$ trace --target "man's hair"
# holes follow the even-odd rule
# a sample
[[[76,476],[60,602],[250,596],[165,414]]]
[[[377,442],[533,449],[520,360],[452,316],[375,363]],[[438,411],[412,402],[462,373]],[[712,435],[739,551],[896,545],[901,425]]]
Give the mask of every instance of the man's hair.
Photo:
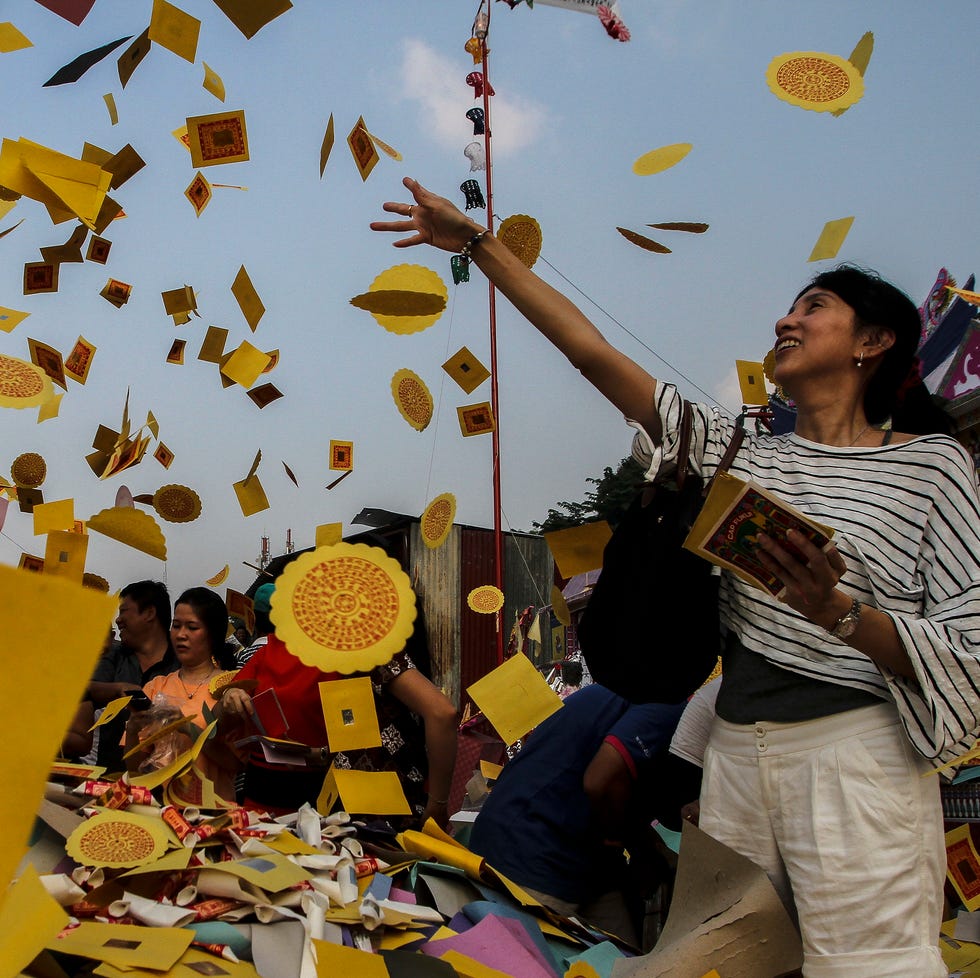
[[[120,591],[120,598],[131,598],[138,608],[143,611],[152,606],[155,610],[157,619],[165,632],[169,632],[172,616],[169,595],[165,584],[156,581],[144,580],[129,584]]]

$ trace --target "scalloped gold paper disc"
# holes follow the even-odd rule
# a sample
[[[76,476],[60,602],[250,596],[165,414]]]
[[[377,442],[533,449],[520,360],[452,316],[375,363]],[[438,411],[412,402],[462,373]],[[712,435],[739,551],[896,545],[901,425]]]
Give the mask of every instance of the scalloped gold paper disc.
[[[46,462],[40,454],[33,452],[27,452],[18,456],[11,465],[11,475],[16,485],[31,488],[36,488],[42,485],[46,477]]]
[[[10,407],[20,409],[41,405],[53,397],[53,386],[51,380],[43,370],[32,363],[0,353],[0,407]]]
[[[431,501],[420,518],[420,531],[424,544],[433,549],[439,547],[446,539],[452,527],[455,518],[456,504],[455,496],[450,493],[443,493]]]
[[[337,543],[303,555],[289,565],[279,578],[272,598],[270,615],[277,635],[302,662],[325,671],[336,671],[346,674],[357,671],[368,671],[389,661],[394,654],[402,649],[413,631],[416,614],[415,596],[409,579],[399,563],[379,548],[359,544]]]
[[[392,395],[399,412],[408,423],[418,431],[424,430],[430,422],[433,414],[434,404],[432,396],[423,380],[411,370],[401,369],[393,376],[391,384]]]
[[[88,528],[162,560],[166,560],[166,541],[160,527],[150,515],[134,508],[112,507],[100,511],[88,520]]]
[[[404,311],[398,315],[388,315],[370,309],[371,315],[384,329],[397,334],[409,334],[421,331],[434,324],[442,313],[448,300],[448,289],[438,274],[425,266],[410,264],[402,264],[385,270],[376,277],[369,287],[369,293],[375,292],[392,293],[384,298],[383,305],[391,301],[394,293],[419,293],[422,297],[417,302],[427,309],[438,298],[442,299],[441,309],[415,315],[411,305],[417,301],[407,297]]]
[[[540,226],[534,218],[528,215],[518,214],[504,219],[494,235],[527,267],[531,268],[539,257],[542,245],[542,234]]]
[[[494,585],[482,585],[470,591],[467,597],[467,604],[470,609],[481,614],[493,614],[499,611],[504,605],[504,593]]]
[[[201,502],[197,493],[188,487],[176,484],[171,484],[159,488],[153,496],[153,506],[158,515],[169,522],[176,523],[190,522],[198,518],[201,513]]]
[[[773,93],[782,100],[807,110],[822,112],[834,112],[853,106],[864,94],[864,82],[861,73],[851,62],[835,55],[818,52],[793,52],[780,55],[773,59],[766,71],[767,84]]]
[[[110,590],[109,582],[102,576],[88,572],[84,572],[82,579],[82,585],[108,594]]]
[[[95,814],[72,832],[66,841],[66,852],[81,865],[110,868],[124,868],[140,866],[160,858],[168,848],[168,833],[163,821],[114,810]]]

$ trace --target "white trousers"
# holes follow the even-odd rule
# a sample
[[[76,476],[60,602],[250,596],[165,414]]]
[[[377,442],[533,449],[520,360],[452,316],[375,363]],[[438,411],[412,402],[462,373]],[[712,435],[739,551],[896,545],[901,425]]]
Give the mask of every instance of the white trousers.
[[[705,757],[700,828],[763,868],[801,926],[805,978],[943,978],[948,974],[938,949],[946,860],[938,776],[921,776],[931,765],[914,751],[902,729],[894,706],[884,703],[812,721],[734,725],[716,718]]]

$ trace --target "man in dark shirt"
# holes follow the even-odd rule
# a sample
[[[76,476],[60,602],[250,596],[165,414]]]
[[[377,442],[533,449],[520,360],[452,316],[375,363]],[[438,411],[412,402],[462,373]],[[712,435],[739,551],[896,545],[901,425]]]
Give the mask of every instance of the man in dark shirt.
[[[473,824],[469,847],[540,901],[562,914],[576,914],[639,947],[635,923],[624,889],[627,885],[624,846],[634,858],[641,855],[650,821],[666,801],[657,774],[685,704],[632,704],[596,683],[567,696],[562,707],[534,729],[515,758],[506,765]]]
[[[180,666],[170,642],[171,605],[166,587],[163,583],[146,580],[127,585],[120,593],[120,604],[116,623],[120,640],[101,656],[89,684],[88,695],[97,709],[117,698],[139,690],[153,677],[175,671]],[[122,739],[129,711],[122,711],[118,716],[99,728],[98,764],[111,772],[123,770]]]

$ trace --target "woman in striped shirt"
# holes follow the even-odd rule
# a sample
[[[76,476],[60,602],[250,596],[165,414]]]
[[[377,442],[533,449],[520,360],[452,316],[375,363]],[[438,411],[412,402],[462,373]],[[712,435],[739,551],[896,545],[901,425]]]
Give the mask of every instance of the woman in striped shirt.
[[[748,433],[732,467],[733,474],[753,479],[817,520],[836,528],[835,545],[823,553],[797,535],[802,561],[763,536],[764,560],[787,587],[781,603],[726,572],[722,586],[722,618],[727,631],[722,689],[705,762],[700,827],[764,867],[801,927],[806,978],[938,978],[947,974],[938,949],[946,861],[937,777],[922,777],[939,760],[955,757],[974,744],[980,724],[980,501],[973,464],[934,408],[913,368],[920,327],[916,308],[904,294],[870,272],[844,267],[815,277],[775,325],[775,380],[797,404],[796,431],[782,436]],[[607,342],[575,305],[528,270],[502,244],[448,201],[405,179],[415,202],[383,205],[400,219],[373,223],[374,230],[402,232],[396,248],[425,243],[467,256],[635,427],[634,454],[653,479],[676,463],[681,397]],[[719,463],[735,422],[705,405],[696,405],[692,463],[707,478]],[[902,414],[902,396],[920,409]]]

